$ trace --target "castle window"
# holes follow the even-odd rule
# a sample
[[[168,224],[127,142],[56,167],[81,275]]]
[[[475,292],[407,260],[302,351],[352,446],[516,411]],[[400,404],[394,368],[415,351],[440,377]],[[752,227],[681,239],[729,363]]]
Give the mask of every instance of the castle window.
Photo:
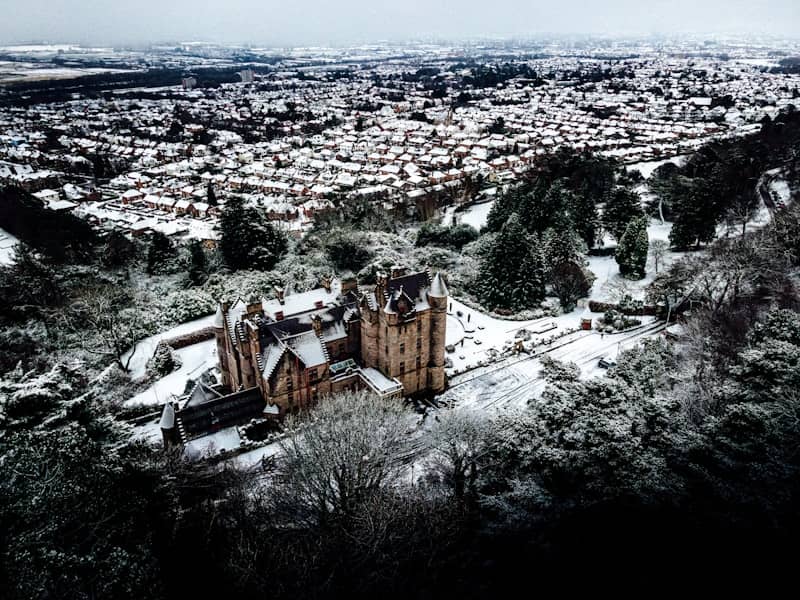
[[[387,354],[388,356],[389,351],[388,346],[389,345],[385,346],[385,354]]]
[[[405,373],[405,364],[404,362],[400,362],[399,365],[399,372],[401,375]]]
[[[422,324],[420,320],[418,318],[417,323],[417,331],[420,332],[421,332],[422,326]]]
[[[345,352],[345,345],[344,343],[340,343],[338,346],[338,351],[339,355],[344,354]]]
[[[318,373],[316,368],[308,370],[308,376],[311,381],[316,380],[318,377]]]
[[[293,389],[293,381],[291,377],[287,377],[287,383],[286,381],[287,388],[290,392],[290,394]]]
[[[421,367],[421,359],[418,355],[416,358],[415,365],[415,367],[418,371]]]
[[[416,347],[418,350],[421,349],[422,345],[422,338],[420,337],[418,337],[416,341]]]
[[[399,349],[400,354],[404,354],[405,352],[405,343],[401,343]]]

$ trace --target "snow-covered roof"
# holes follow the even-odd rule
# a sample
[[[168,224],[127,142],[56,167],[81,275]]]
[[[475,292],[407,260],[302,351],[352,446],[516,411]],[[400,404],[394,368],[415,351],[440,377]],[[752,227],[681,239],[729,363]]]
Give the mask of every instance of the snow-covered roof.
[[[167,402],[164,407],[160,421],[159,426],[162,429],[169,430],[174,428],[175,420],[175,413],[174,408],[171,403]]]
[[[434,276],[429,293],[430,297],[441,298],[445,298],[449,295],[448,290],[443,278],[439,272]]]

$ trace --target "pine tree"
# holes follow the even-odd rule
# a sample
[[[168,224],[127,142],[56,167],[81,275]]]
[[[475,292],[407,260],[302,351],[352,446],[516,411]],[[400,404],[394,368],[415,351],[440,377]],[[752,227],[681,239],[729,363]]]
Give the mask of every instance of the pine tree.
[[[510,189],[504,192],[501,192],[494,202],[487,216],[486,229],[490,232],[499,232],[517,206],[517,189]]]
[[[716,234],[716,224],[720,218],[708,183],[702,182],[692,182],[685,188],[685,193],[673,195],[671,209],[674,222],[669,236],[670,244],[677,248],[688,248],[692,246],[713,241]]]
[[[587,251],[586,247],[581,238],[576,232],[570,229],[556,229],[550,228],[543,233],[541,238],[542,249],[548,281],[552,281],[551,274],[559,265],[566,263],[574,263],[580,266],[584,263],[584,257]]]
[[[195,286],[202,285],[207,278],[208,264],[207,258],[202,243],[198,240],[192,240],[188,246],[189,254],[189,261],[188,278],[191,286]]]
[[[218,206],[218,201],[213,185],[213,184],[210,180],[207,186],[207,203],[211,206]]]
[[[644,278],[649,247],[647,229],[648,221],[647,217],[639,217],[631,221],[628,225],[625,232],[620,240],[614,257],[619,265],[621,275],[633,279],[639,279]]]
[[[284,235],[268,222],[262,213],[252,207],[245,206],[243,198],[235,197],[227,201],[220,220],[220,250],[227,265],[233,270],[246,269],[260,269],[267,270],[272,269],[287,248],[287,241]]]
[[[607,196],[603,212],[602,221],[604,228],[618,241],[621,239],[625,232],[627,226],[632,219],[643,215],[643,211],[638,194],[628,189],[621,187],[617,187]]]
[[[589,194],[579,194],[571,194],[568,203],[568,208],[575,230],[581,237],[588,248],[592,248],[598,240],[598,231],[600,227],[600,220],[595,201]]]
[[[170,264],[175,257],[175,250],[172,241],[163,233],[157,231],[152,234],[148,248],[147,257],[147,266],[146,270],[148,274],[162,273],[169,270]]]
[[[539,246],[522,225],[517,214],[513,212],[488,250],[481,264],[479,273],[478,294],[482,302],[491,309],[498,308],[516,310],[532,308],[544,298],[544,264]]]
[[[553,292],[559,299],[562,307],[566,312],[574,309],[577,300],[588,295],[595,278],[592,273],[573,260],[567,260],[556,264],[550,271],[549,277],[551,282]]]

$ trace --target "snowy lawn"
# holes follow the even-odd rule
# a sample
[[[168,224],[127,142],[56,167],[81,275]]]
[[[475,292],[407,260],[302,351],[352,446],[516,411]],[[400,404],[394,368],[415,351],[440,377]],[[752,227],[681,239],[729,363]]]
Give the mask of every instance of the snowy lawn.
[[[443,214],[442,224],[449,226],[452,222],[454,214],[457,223],[470,225],[479,231],[486,224],[489,212],[494,203],[494,199],[480,204],[475,204],[462,211],[456,212],[454,207],[448,207]]]
[[[590,292],[589,299],[600,302],[617,303],[626,293],[636,300],[644,300],[646,288],[655,279],[656,273],[652,258],[648,258],[646,277],[640,280],[632,280],[622,277],[619,272],[619,267],[613,255],[609,256],[588,256],[588,269],[597,277]],[[657,219],[652,219],[648,229],[648,238],[651,243],[655,240],[661,240],[668,241],[669,234],[672,226],[669,222],[663,224]],[[668,251],[658,267],[661,272],[674,262],[690,253],[684,252],[676,252]],[[607,245],[614,245],[613,239],[608,237],[604,240]]]
[[[170,339],[178,336],[192,333],[208,327],[212,326],[214,321],[214,315],[210,315],[205,317],[182,324],[173,328],[150,337],[146,338],[139,342],[135,348],[133,357],[130,364],[130,376],[133,381],[144,377],[146,369],[146,363],[153,355],[159,342],[166,339]],[[123,355],[122,360],[123,364],[131,354],[130,350]],[[182,350],[176,351],[180,354]]]
[[[162,405],[174,395],[178,396],[182,394],[185,388],[187,380],[197,378],[208,369],[218,364],[215,339],[212,339],[174,351],[183,363],[180,369],[160,379],[147,389],[124,403],[128,405]]]
[[[0,230],[0,264],[6,265],[11,264],[13,257],[14,249],[19,242],[19,240],[9,233],[1,229]]]
[[[442,402],[457,409],[496,410],[525,407],[530,400],[537,398],[546,387],[546,383],[540,376],[542,365],[539,356],[518,355],[510,357],[496,364],[486,366],[450,379],[450,388],[437,398]],[[620,351],[631,348],[644,338],[657,334],[660,328],[654,328],[655,321],[654,317],[641,317],[643,325],[633,330],[611,335],[592,331],[582,331],[566,338],[564,344],[548,351],[548,355],[557,360],[575,363],[581,370],[581,377],[586,378],[605,375],[606,371],[597,364],[602,357],[616,358]]]
[[[451,298],[448,307],[448,325],[447,340],[449,345],[451,337],[451,328],[457,329],[460,325],[464,338],[455,345],[455,351],[446,353],[446,357],[450,359],[454,366],[446,371],[451,375],[455,370],[462,371],[476,367],[479,362],[487,362],[493,350],[499,352],[507,342],[514,343],[516,334],[521,329],[554,321],[557,327],[542,334],[534,334],[532,339],[545,338],[571,328],[580,327],[580,319],[583,309],[577,309],[569,314],[524,321],[514,321],[497,319],[469,307],[456,300]],[[458,325],[451,325],[454,320]]]

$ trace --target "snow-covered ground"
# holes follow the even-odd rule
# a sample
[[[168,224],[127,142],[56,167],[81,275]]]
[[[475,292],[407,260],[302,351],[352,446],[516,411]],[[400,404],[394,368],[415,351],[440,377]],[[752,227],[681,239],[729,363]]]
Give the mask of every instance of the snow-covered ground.
[[[134,353],[130,365],[130,377],[135,380],[140,378],[145,375],[147,361],[152,357],[160,340],[170,339],[175,337],[192,333],[213,325],[214,315],[210,315],[177,326],[168,330],[149,337],[139,342],[133,351]],[[125,363],[132,352],[130,350],[122,356],[122,362]]]
[[[6,265],[11,263],[13,258],[14,249],[19,242],[19,240],[9,233],[2,229],[0,229],[0,264],[4,264]]]
[[[202,373],[218,364],[215,340],[211,339],[174,351],[182,362],[181,368],[158,380],[144,391],[126,401],[125,405],[162,405],[173,396],[181,396],[189,379],[197,379]]]
[[[620,276],[619,267],[613,255],[608,256],[588,256],[588,268],[597,277],[590,292],[589,299],[604,302],[617,302],[626,294],[630,294],[633,299],[643,300],[647,286],[654,280],[656,274],[652,258],[648,258],[647,270],[645,278],[637,281],[630,280]],[[669,222],[663,224],[657,219],[652,219],[648,228],[648,238],[651,243],[655,240],[668,241],[669,234],[672,226]],[[668,251],[659,266],[659,272],[688,253]],[[613,239],[606,236],[605,243],[609,245],[614,245]]]
[[[542,366],[538,355],[544,350],[537,349],[537,356],[522,355],[509,358],[499,363],[481,368],[450,379],[450,388],[438,398],[442,403],[460,409],[495,410],[524,407],[530,399],[538,397],[547,385],[539,376]],[[616,358],[620,351],[635,346],[640,340],[658,333],[664,327],[651,317],[642,317],[643,325],[633,330],[613,335],[604,335],[596,331],[582,331],[570,336],[567,342],[546,352],[552,357],[561,361],[575,362],[581,369],[581,376],[586,378],[605,374],[605,370],[598,366],[599,360],[604,357]]]
[[[786,180],[781,178],[771,180],[769,187],[770,191],[777,195],[777,199],[787,205],[791,200],[791,190]]]
[[[687,155],[679,155],[669,158],[628,164],[625,168],[629,171],[638,170],[642,175],[646,179],[650,178],[653,172],[662,165],[668,163],[672,163],[678,166],[682,166],[685,161],[688,157]]]
[[[470,225],[479,231],[486,224],[489,212],[494,203],[494,199],[480,204],[474,204],[463,211],[456,212],[455,207],[448,207],[444,212],[442,222],[445,226],[452,224],[454,214],[457,223]]]
[[[451,328],[463,330],[463,340],[455,344],[455,352],[445,354],[452,363],[452,368],[447,369],[448,373],[474,368],[481,362],[487,362],[494,351],[500,351],[507,342],[513,343],[519,330],[530,327],[532,329],[550,322],[555,323],[556,327],[541,334],[534,334],[532,339],[545,338],[579,326],[583,309],[578,309],[574,312],[556,317],[548,317],[525,321],[513,321],[498,319],[468,307],[457,300],[451,298],[448,307],[448,325],[447,340],[449,345],[451,338]]]
[[[250,468],[256,466],[262,459],[262,458],[274,456],[280,451],[280,445],[278,441],[270,444],[262,446],[253,450],[243,453],[233,458],[232,461],[237,467],[244,468]]]

